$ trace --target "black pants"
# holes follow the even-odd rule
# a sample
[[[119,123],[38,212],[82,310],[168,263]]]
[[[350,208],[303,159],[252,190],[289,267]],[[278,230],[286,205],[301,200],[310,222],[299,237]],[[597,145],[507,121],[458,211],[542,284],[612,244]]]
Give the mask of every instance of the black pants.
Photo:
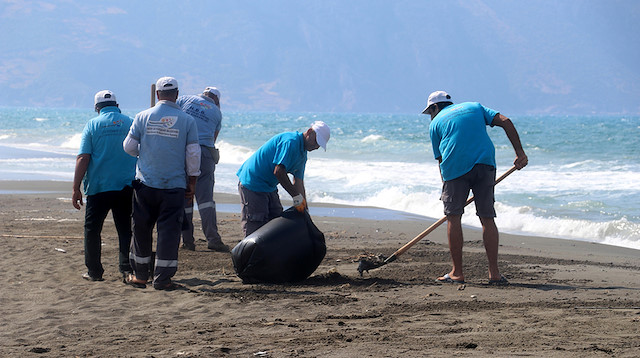
[[[109,191],[87,196],[86,203],[84,234],[85,264],[91,277],[102,277],[104,271],[101,261],[101,233],[107,214],[111,210],[119,240],[119,268],[120,272],[131,272],[131,267],[128,258],[132,233],[131,226],[132,198],[132,187],[126,187],[120,191]]]
[[[157,287],[171,282],[171,278],[177,273],[178,253],[182,224],[184,216],[184,201],[185,189],[180,188],[170,189],[158,189],[147,186],[141,183],[135,183],[133,206],[133,242],[130,259],[136,278],[147,281],[152,258],[153,236],[153,229],[157,224],[157,237],[153,285]]]

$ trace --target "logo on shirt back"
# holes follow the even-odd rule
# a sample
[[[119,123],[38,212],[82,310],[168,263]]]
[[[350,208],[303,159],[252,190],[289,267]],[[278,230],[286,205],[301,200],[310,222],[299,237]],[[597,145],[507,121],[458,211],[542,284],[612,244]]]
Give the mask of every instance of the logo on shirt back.
[[[101,128],[120,127],[124,124],[124,121],[120,119],[116,120],[113,120],[109,123],[104,124],[100,125]]]
[[[207,109],[211,109],[212,107],[211,105],[203,101],[198,103],[201,107],[203,107]]]
[[[146,133],[149,135],[154,135],[173,138],[177,138],[179,135],[179,129],[171,129],[177,123],[178,117],[176,116],[166,116],[157,121],[148,121]]]

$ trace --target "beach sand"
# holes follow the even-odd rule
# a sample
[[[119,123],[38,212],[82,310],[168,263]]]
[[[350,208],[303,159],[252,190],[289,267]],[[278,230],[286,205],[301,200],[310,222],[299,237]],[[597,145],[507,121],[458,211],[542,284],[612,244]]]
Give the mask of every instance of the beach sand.
[[[450,265],[444,224],[392,263],[359,276],[354,258],[363,253],[390,255],[436,220],[370,220],[316,216],[314,222],[326,236],[327,256],[308,280],[290,285],[243,284],[235,274],[229,254],[208,251],[201,231],[196,231],[197,251],[180,250],[179,268],[174,280],[186,289],[168,292],[136,288],[123,284],[117,269],[117,236],[110,216],[103,229],[104,282],[87,282],[80,277],[85,271],[82,241],[84,210],[76,211],[70,203],[70,182],[0,182],[0,191],[13,193],[0,195],[1,249],[0,292],[0,357],[423,357],[427,356],[496,357],[530,356],[535,357],[637,357],[640,353],[640,251],[576,241],[501,234],[500,266],[512,284],[507,287],[487,286],[486,260],[479,231],[466,227],[464,256],[467,285],[436,284],[433,279],[449,271]],[[241,238],[238,213],[219,213],[219,228],[224,241],[233,247]],[[238,203],[237,196],[215,194],[218,203]],[[201,224],[196,213],[196,227]]]

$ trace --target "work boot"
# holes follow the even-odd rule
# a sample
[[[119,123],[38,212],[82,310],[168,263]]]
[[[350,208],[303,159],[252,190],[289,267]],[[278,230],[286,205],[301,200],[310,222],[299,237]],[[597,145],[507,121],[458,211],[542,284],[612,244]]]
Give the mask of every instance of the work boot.
[[[230,250],[229,246],[225,244],[221,241],[216,241],[218,242],[209,242],[208,245],[208,249],[219,252],[230,252]]]
[[[183,243],[182,245],[182,249],[185,249],[191,251],[195,251],[196,245],[195,247],[195,243]]]

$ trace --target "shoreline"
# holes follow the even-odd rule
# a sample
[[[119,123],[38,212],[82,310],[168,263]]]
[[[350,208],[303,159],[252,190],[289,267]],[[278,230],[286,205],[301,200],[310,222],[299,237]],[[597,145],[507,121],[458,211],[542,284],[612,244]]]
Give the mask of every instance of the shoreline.
[[[558,258],[564,258],[571,255],[580,260],[591,260],[595,259],[601,262],[610,262],[625,263],[640,258],[640,250],[629,248],[587,241],[522,234],[512,234],[500,232],[500,253],[522,250],[526,250],[534,254],[543,254]],[[368,226],[387,227],[392,231],[406,231],[407,239],[400,247],[434,223],[437,219],[383,208],[352,206],[339,204],[319,203],[309,202],[309,212],[316,223],[351,225],[362,230],[366,231]],[[42,195],[58,199],[64,199],[71,208],[70,199],[72,182],[66,181],[43,180],[33,181],[0,180],[0,196],[23,195]],[[226,210],[218,210],[218,216],[225,217],[231,217],[240,212],[240,206],[239,195],[214,192],[216,204]],[[421,241],[431,241],[446,245],[446,222]],[[481,241],[481,232],[479,228],[464,226],[465,241]],[[289,200],[282,200],[284,208],[291,204]],[[603,255],[600,259],[596,259],[597,254]],[[65,194],[59,197],[54,194]]]

